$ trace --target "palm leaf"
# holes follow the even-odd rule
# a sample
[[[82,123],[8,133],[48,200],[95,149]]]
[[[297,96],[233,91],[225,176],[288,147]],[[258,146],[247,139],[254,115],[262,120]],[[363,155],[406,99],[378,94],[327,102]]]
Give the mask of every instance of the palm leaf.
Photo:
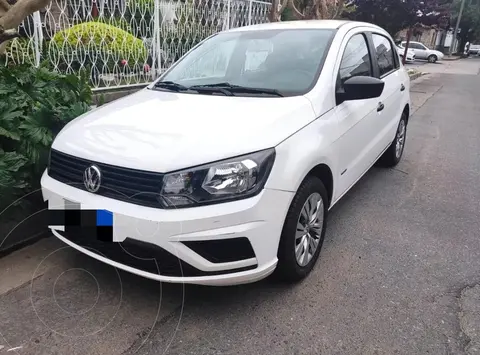
[[[0,136],[1,136],[14,140],[18,141],[20,140],[20,136],[17,133],[13,132],[10,131],[2,127],[0,127]]]

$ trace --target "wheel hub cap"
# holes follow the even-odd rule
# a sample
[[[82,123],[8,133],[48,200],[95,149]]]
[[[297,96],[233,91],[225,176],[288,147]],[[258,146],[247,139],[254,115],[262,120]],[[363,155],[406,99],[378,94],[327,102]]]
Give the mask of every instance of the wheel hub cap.
[[[319,246],[323,227],[324,215],[324,210],[323,201],[319,193],[314,193],[308,197],[308,198],[303,206],[298,220],[295,241],[295,254],[297,263],[302,267],[307,265],[313,257]]]
[[[397,129],[396,144],[395,149],[396,157],[399,158],[402,154],[405,142],[406,125],[404,120],[401,120],[398,130]]]

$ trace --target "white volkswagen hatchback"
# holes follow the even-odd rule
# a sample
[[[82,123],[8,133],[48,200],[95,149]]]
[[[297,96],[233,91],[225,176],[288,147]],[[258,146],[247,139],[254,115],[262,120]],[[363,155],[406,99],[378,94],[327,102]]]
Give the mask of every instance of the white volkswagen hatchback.
[[[232,285],[260,280],[275,271],[286,280],[297,281],[309,274],[318,259],[324,238],[328,212],[376,161],[385,166],[395,166],[402,157],[410,111],[409,78],[399,59],[392,39],[386,31],[369,23],[332,21],[283,22],[242,27],[213,35],[192,49],[151,85],[135,94],[98,108],[71,122],[60,132],[53,143],[49,164],[41,182],[44,198],[57,216],[50,226],[55,236],[79,251],[115,267],[159,281],[213,285]]]

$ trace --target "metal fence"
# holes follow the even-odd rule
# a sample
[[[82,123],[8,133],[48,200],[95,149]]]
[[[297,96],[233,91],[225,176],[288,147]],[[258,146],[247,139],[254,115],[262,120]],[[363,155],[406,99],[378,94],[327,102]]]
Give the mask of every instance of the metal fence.
[[[19,28],[22,37],[14,40],[7,47],[6,64],[28,63],[37,66],[44,62],[55,70],[66,73],[77,73],[84,68],[90,73],[92,89],[101,90],[144,85],[152,81],[197,43],[213,33],[235,27],[267,22],[271,3],[267,0],[97,0],[54,0],[45,11],[35,13],[27,18]]]

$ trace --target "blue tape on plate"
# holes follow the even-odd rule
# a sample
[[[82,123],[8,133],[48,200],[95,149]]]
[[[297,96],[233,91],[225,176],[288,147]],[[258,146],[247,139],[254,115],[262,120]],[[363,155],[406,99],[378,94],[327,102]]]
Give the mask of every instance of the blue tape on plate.
[[[113,213],[105,210],[97,210],[97,226],[113,226]]]

